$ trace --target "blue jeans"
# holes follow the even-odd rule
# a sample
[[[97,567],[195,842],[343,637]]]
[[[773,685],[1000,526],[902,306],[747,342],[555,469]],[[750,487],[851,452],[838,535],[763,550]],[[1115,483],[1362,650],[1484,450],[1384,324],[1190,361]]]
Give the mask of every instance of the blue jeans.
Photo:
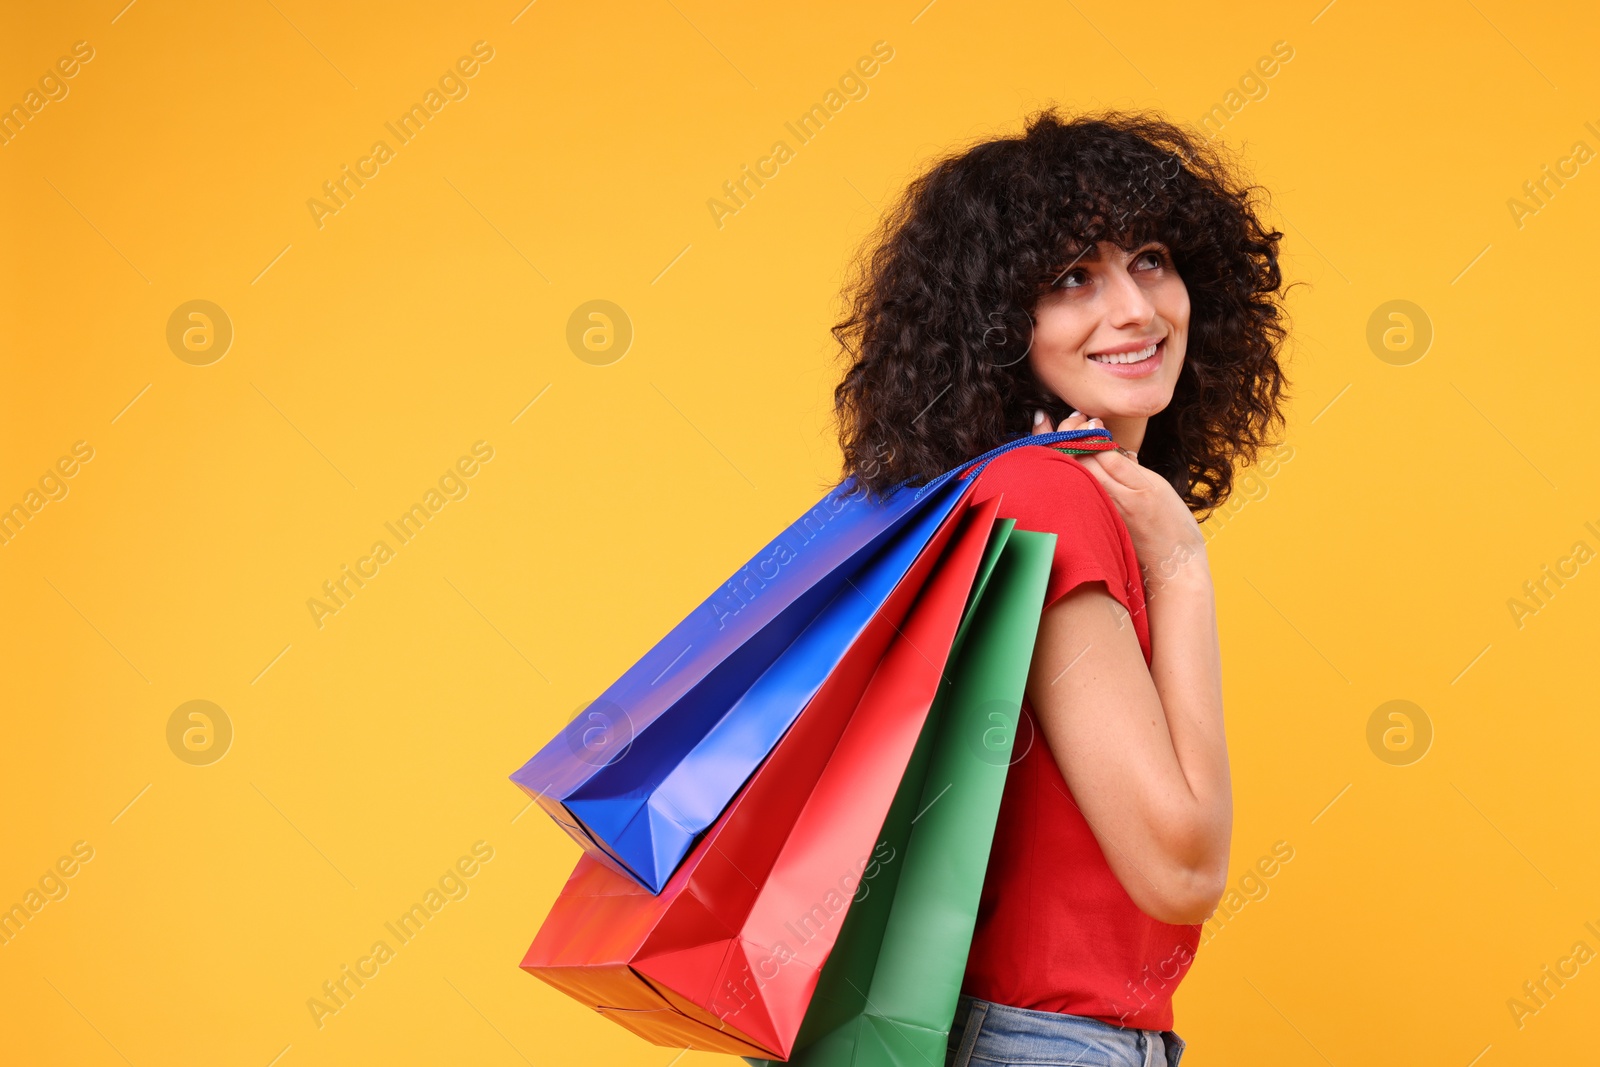
[[[1080,1065],[1084,1067],[1178,1067],[1185,1043],[1175,1032],[1116,1027],[1092,1018],[999,1005],[964,995],[960,996],[946,1054],[946,1067],[997,1067],[1001,1065]]]

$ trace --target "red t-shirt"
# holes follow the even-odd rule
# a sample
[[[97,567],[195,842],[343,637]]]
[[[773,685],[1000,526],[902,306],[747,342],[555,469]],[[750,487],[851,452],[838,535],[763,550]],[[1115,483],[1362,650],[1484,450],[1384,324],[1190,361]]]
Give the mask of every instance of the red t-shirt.
[[[1173,1028],[1171,996],[1193,960],[1202,924],[1172,925],[1142,913],[1118,880],[1069,790],[1028,702],[1024,700],[961,992],[981,999],[1022,1008],[1091,1017],[1116,1026],[1168,1031]],[[1091,472],[1069,455],[1042,446],[1017,448],[996,458],[981,472],[974,500],[1003,492],[999,515],[1017,519],[1016,528],[1055,533],[1058,539],[1044,602],[1046,608],[1084,582],[1100,580],[1128,612],[1148,666],[1151,654],[1144,590],[1133,543],[1109,496]]]

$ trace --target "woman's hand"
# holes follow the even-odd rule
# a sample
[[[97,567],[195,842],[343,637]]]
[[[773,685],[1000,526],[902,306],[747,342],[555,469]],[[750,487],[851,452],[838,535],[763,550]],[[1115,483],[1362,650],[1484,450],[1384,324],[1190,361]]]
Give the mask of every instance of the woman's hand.
[[[1135,454],[1120,450],[1072,456],[1097,478],[1117,508],[1127,528],[1148,583],[1153,577],[1165,582],[1176,576],[1191,560],[1199,559],[1204,567],[1205,542],[1195,518],[1171,484],[1156,473],[1139,465]],[[1103,428],[1102,422],[1075,412],[1054,428],[1061,431],[1088,428]],[[1048,418],[1036,420],[1034,434],[1052,432]]]

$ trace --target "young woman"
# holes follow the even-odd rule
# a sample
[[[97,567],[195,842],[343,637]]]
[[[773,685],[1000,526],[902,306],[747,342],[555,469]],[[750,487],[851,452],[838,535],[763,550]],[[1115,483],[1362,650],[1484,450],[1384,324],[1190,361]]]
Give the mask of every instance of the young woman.
[[[1119,450],[1077,457],[1046,448],[1017,448],[994,459],[981,475],[980,497],[1003,492],[1001,515],[1059,536],[947,1064],[1178,1065],[1185,1042],[1173,1031],[1171,999],[1226,884],[1232,815],[1213,589],[1198,519],[1227,499],[1236,467],[1251,463],[1281,423],[1283,316],[1277,233],[1260,221],[1250,188],[1212,145],[1152,115],[1109,112],[1067,120],[1047,110],[1028,118],[1024,135],[981,143],[932,166],[887,216],[849,291],[849,315],[833,329],[852,363],[835,393],[846,469],[875,491],[928,479],[1020,434],[1104,426]]]

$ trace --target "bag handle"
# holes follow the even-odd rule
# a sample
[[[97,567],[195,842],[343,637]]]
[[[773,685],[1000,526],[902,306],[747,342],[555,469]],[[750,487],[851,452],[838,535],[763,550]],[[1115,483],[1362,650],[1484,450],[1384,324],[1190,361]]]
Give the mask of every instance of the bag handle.
[[[1103,428],[1080,428],[1080,429],[1023,435],[994,448],[971,460],[940,475],[916,491],[915,500],[945,484],[953,478],[959,477],[964,480],[976,476],[996,457],[1017,448],[1032,445],[1042,445],[1069,454],[1080,454],[1113,451],[1116,447],[1108,429]]]

